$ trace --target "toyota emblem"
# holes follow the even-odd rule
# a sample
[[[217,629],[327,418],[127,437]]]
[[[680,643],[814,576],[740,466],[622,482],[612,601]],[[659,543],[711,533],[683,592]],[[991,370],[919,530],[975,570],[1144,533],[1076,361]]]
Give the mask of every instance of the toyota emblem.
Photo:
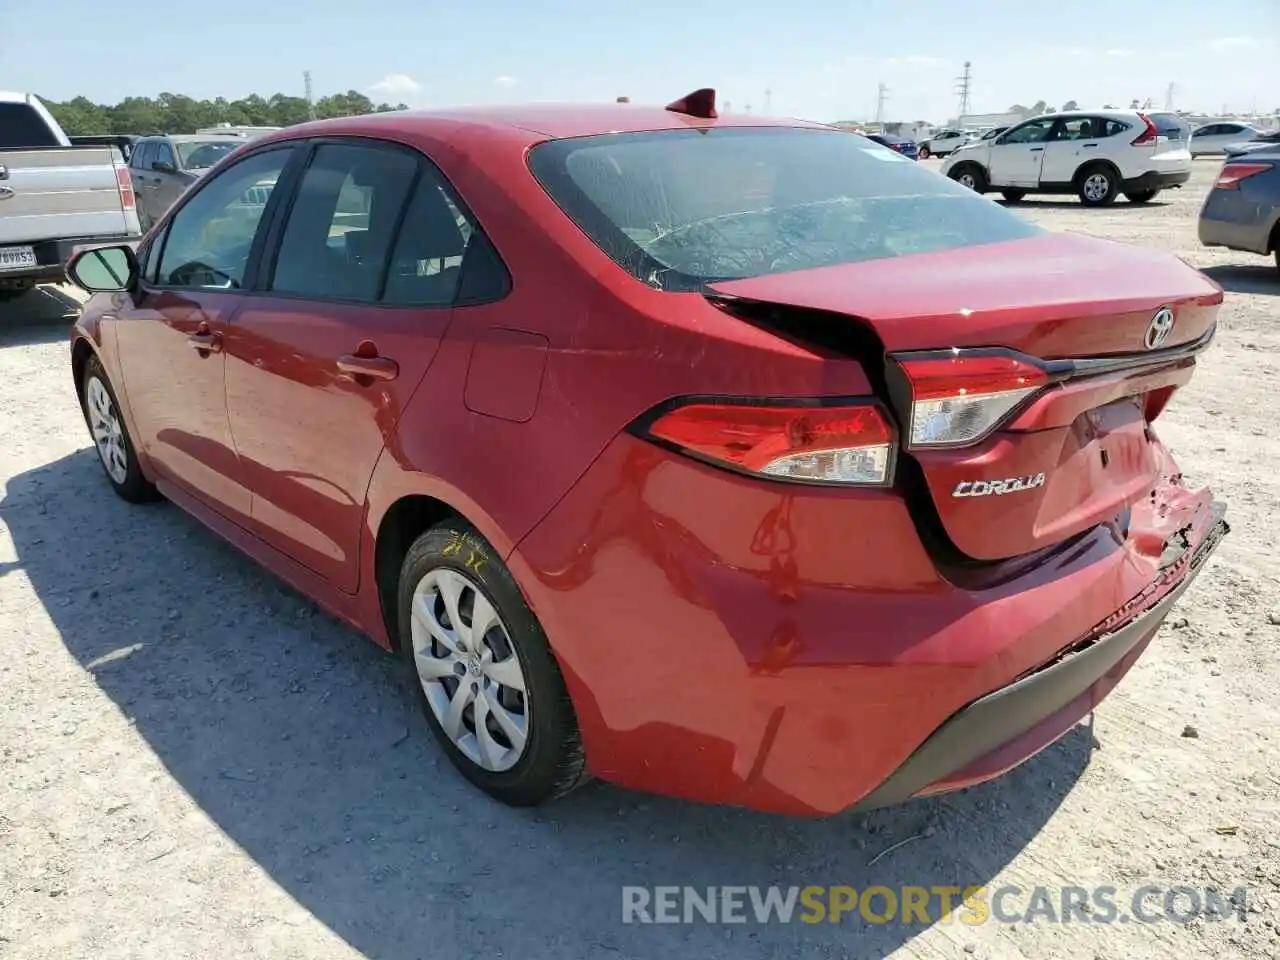
[[[1171,308],[1163,307],[1154,315],[1147,328],[1144,339],[1144,344],[1147,350],[1154,350],[1162,347],[1172,331],[1174,324],[1174,314]]]

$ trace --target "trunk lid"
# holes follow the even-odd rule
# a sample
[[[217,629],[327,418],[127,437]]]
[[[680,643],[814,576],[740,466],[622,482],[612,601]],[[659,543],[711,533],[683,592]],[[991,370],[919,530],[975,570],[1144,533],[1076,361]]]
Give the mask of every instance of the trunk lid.
[[[1071,234],[1047,234],[1025,240],[716,283],[710,289],[721,297],[810,311],[810,323],[840,324],[842,316],[873,330],[887,356],[887,382],[904,437],[905,458],[917,466],[933,510],[953,545],[966,556],[983,560],[1001,560],[1045,548],[1112,518],[1148,494],[1159,480],[1158,442],[1150,425],[1176,389],[1189,379],[1194,360],[1188,352],[1210,337],[1223,291],[1210,280],[1172,255]],[[1051,381],[1018,405],[995,429],[975,441],[939,448],[910,444],[911,394],[901,391],[903,354],[1001,347],[1047,363]],[[1147,336],[1158,311],[1172,309],[1174,325],[1153,349]]]

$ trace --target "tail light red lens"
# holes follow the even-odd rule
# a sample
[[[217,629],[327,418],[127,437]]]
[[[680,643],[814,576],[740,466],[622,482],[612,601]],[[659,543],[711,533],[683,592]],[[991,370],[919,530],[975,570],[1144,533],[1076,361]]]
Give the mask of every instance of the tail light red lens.
[[[649,437],[704,461],[741,472],[774,479],[830,484],[882,486],[890,482],[894,443],[893,429],[880,407],[873,402],[823,406],[790,403],[697,401],[681,405],[659,416],[646,430]]]
[[[1132,145],[1154,144],[1158,139],[1158,129],[1147,115],[1139,113],[1139,116],[1145,126],[1144,132],[1132,141]]]
[[[1240,182],[1248,178],[1272,169],[1273,165],[1269,163],[1245,163],[1227,163],[1220,173],[1214,185],[1214,189],[1238,190]]]
[[[1026,399],[1046,386],[1050,379],[1048,372],[1034,361],[1008,353],[974,354],[952,351],[948,353],[896,358],[910,386],[911,404],[908,443],[911,447],[961,446],[975,443],[989,435]]]
[[[116,165],[115,171],[120,199],[123,210],[127,211],[135,209],[136,200],[129,170],[126,166]]]

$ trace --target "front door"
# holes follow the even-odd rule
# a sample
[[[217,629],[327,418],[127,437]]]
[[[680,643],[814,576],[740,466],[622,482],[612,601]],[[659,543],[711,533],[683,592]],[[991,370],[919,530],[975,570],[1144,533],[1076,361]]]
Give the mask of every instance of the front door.
[[[178,159],[170,140],[157,141],[155,161],[163,168],[155,170],[154,200],[151,208],[157,218],[161,216],[175,203],[185,190],[189,181],[179,170]]]
[[[1040,119],[1027,122],[1012,129],[998,138],[991,150],[989,177],[993,187],[1015,187],[1034,188],[1039,185],[1046,143],[1054,121],[1050,119]]]
[[[232,322],[227,341],[227,403],[232,432],[252,498],[254,529],[269,542],[343,590],[353,593],[358,583],[358,558],[366,495],[375,465],[402,413],[433,358],[450,319],[464,250],[473,231],[452,202],[443,178],[420,154],[402,147],[363,141],[319,143],[307,164],[287,221],[274,230],[267,249],[279,247],[257,293]]]
[[[293,150],[281,147],[248,157],[211,180],[179,210],[146,258],[148,268],[128,309],[122,311],[116,329],[121,368],[140,444],[160,475],[227,517],[248,523],[251,497],[243,484],[229,427],[225,398],[225,345],[229,322],[242,305],[250,252],[263,217],[264,205],[246,206],[242,201],[249,189],[276,181]]]

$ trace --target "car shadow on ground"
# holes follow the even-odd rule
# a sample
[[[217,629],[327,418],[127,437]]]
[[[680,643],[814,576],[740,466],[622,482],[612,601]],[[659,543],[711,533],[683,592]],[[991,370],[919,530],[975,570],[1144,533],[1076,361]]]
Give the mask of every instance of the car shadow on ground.
[[[80,302],[59,287],[44,284],[15,297],[0,300],[0,347],[33,345],[67,338],[81,308]]]
[[[3,574],[25,573],[72,656],[130,721],[177,783],[230,838],[305,909],[367,957],[471,956],[574,957],[678,955],[686,958],[823,955],[882,957],[921,933],[924,924],[867,924],[853,915],[840,924],[644,925],[622,923],[622,887],[630,885],[851,885],[966,885],[987,883],[1039,833],[1087,766],[1094,743],[1089,728],[1079,727],[1049,750],[995,783],[895,809],[812,821],[664,800],[595,783],[544,809],[514,811],[487,800],[452,772],[398,678],[397,661],[322,613],[170,504],[131,508],[111,494],[90,448],[10,479],[0,509],[19,558]],[[963,941],[967,927],[955,923],[947,935]]]
[[[1015,201],[1004,200],[997,194],[991,198],[1001,205],[1012,210],[1023,209],[1072,209],[1086,211],[1090,209],[1076,199],[1044,199],[1040,197],[1031,196]],[[1168,205],[1170,201],[1162,199],[1155,199],[1142,204],[1127,202],[1121,197],[1115,203],[1093,209],[1118,212],[1125,211],[1134,212]]]
[[[1276,296],[1280,296],[1280,271],[1273,262],[1269,263],[1264,261],[1257,264],[1238,264],[1218,265],[1200,268],[1202,272],[1217,282],[1228,292]]]

